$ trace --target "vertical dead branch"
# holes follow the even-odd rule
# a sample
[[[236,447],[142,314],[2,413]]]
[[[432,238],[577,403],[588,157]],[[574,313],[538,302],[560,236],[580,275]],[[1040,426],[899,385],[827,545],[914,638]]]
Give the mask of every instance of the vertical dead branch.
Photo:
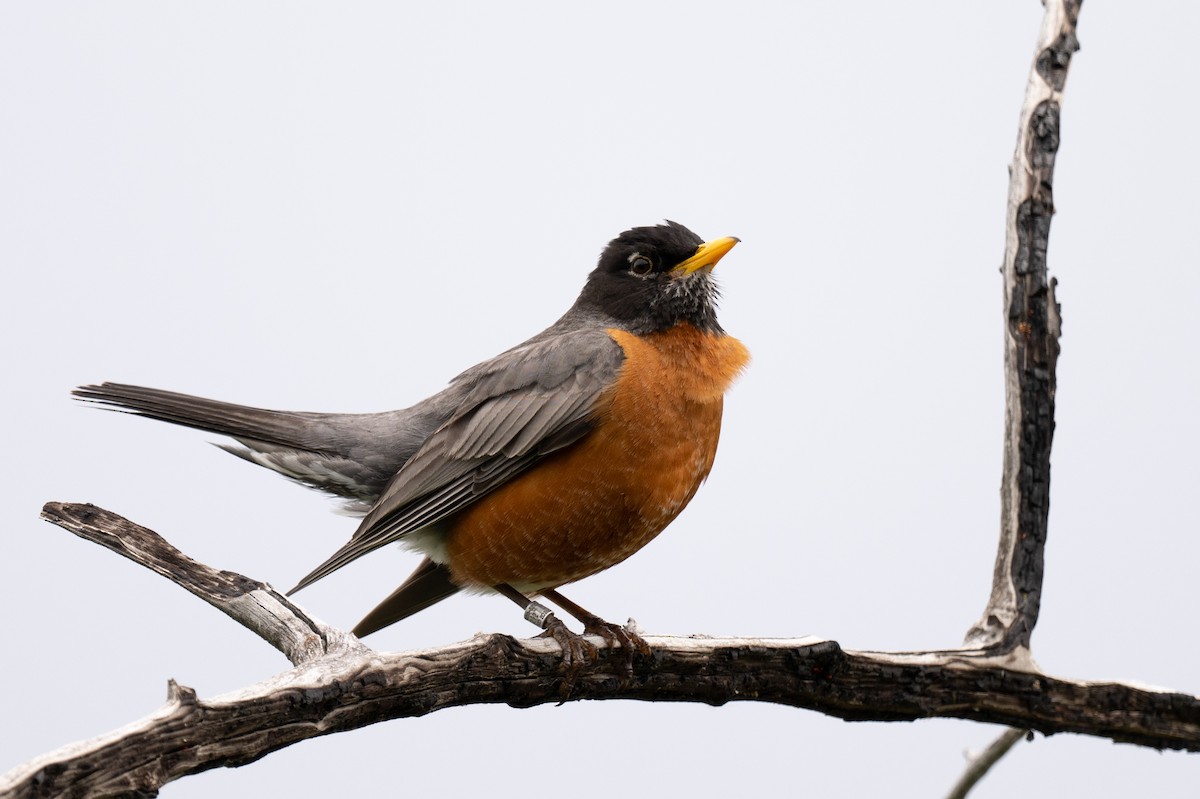
[[[1050,224],[1053,212],[1052,175],[1058,146],[1061,99],[1071,55],[1080,48],[1074,32],[1082,0],[1044,0],[1046,10],[1021,112],[1020,126],[1010,177],[1003,272],[1004,295],[1006,396],[1005,439],[1001,493],[1001,531],[991,596],[982,618],[967,632],[967,645],[1007,650],[1027,649],[1039,613],[1049,502],[1050,456],[1054,425],[1055,372],[1061,326],[1054,281],[1048,277],[1046,257]]]

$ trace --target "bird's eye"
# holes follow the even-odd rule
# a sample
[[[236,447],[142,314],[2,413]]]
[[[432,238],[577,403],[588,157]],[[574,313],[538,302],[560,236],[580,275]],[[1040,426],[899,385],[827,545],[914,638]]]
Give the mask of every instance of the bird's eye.
[[[639,254],[635,254],[629,258],[629,268],[632,273],[639,276],[644,276],[649,274],[653,269],[653,265],[651,261],[648,257]]]

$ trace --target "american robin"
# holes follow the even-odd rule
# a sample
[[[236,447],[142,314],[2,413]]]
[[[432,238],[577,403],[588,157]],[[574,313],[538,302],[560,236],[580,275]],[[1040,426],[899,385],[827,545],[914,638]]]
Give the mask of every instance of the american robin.
[[[242,446],[222,445],[228,451],[307,485],[344,498],[364,517],[350,540],[291,589],[297,591],[379,547],[398,541],[426,555],[412,575],[352,630],[365,637],[461,590],[495,590],[526,608],[526,617],[557,638],[568,658],[589,648],[532,596],[543,596],[580,620],[587,631],[624,646],[628,657],[645,643],[567,600],[554,589],[621,563],[661,532],[687,505],[713,465],[722,419],[723,393],[749,361],[747,349],[718,325],[713,267],[739,241],[735,237],[703,241],[683,225],[671,222],[627,230],[607,245],[574,305],[545,331],[454,378],[446,389],[407,409],[371,414],[296,413],[246,407],[155,389],[108,383],[77,388],[74,396],[115,409],[229,436]]]

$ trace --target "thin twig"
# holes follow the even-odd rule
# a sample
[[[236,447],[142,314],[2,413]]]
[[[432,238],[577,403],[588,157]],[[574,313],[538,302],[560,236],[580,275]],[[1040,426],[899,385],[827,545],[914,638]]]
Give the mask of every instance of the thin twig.
[[[946,799],[965,799],[969,792],[1008,751],[1020,740],[1030,734],[1030,730],[1011,728],[1003,733],[981,753],[970,758],[967,768],[948,794]]]

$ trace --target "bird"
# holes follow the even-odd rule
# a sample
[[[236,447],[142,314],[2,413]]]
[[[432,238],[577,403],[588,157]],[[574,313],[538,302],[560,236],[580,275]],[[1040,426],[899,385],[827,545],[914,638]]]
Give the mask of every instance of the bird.
[[[627,229],[606,245],[578,297],[563,316],[539,334],[457,375],[444,389],[408,408],[380,413],[353,414],[288,412],[249,407],[151,388],[108,382],[77,387],[72,393],[80,401],[226,436],[237,444],[218,444],[232,454],[342,499],[362,519],[349,541],[297,583],[292,594],[382,546],[398,543],[425,556],[412,574],[351,630],[363,638],[463,590],[504,595],[524,609],[526,618],[560,643],[565,659],[579,661],[596,650],[537,599],[548,600],[583,624],[584,634],[599,635],[610,648],[650,651],[635,630],[611,623],[568,600],[557,589],[619,564],[662,532],[689,503],[713,466],[720,433],[725,392],[749,363],[748,349],[719,325],[714,267],[740,240],[732,236],[705,241],[681,224],[668,220],[661,224]]]

